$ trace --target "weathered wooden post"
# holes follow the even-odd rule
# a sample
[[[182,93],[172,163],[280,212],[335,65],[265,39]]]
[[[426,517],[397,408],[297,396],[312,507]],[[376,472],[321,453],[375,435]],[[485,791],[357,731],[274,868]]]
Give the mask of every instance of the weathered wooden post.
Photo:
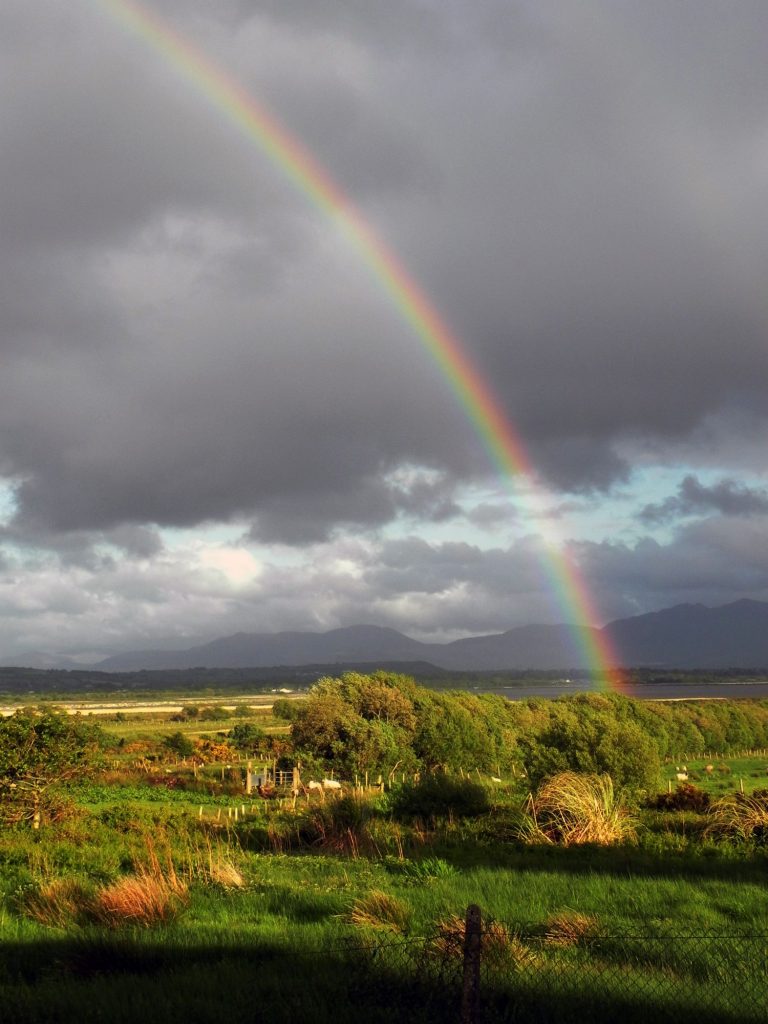
[[[480,1024],[480,973],[482,920],[480,906],[472,904],[467,907],[465,926],[461,1020],[461,1024]]]
[[[246,780],[245,791],[247,795],[251,795],[253,787],[252,778],[252,761],[248,760],[246,766]]]

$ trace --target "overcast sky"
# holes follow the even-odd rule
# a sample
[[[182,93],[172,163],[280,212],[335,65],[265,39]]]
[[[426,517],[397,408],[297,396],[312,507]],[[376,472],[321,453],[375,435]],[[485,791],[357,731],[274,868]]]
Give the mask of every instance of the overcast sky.
[[[101,0],[3,0],[0,18],[0,663],[30,660],[42,651],[90,659],[133,647],[180,646],[240,630],[315,629],[370,621],[434,640],[563,618],[541,571],[542,542],[568,546],[592,594],[599,623],[688,600],[718,605],[743,596],[768,600],[768,289],[768,7],[763,1],[663,0],[147,0],[147,6],[267,107],[310,151],[428,294],[498,396],[547,493],[534,516],[526,480],[501,480],[442,373],[337,228],[161,54],[118,23]]]

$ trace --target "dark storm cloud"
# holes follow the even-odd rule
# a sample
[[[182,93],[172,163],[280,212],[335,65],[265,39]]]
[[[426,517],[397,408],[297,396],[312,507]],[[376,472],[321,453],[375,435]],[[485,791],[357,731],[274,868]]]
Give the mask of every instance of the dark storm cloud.
[[[454,486],[449,478],[442,476],[435,479],[417,473],[414,478],[399,484],[379,477],[356,480],[351,488],[340,479],[324,493],[318,486],[304,494],[290,494],[283,498],[265,501],[260,507],[258,518],[249,530],[249,538],[256,541],[305,545],[327,540],[337,530],[369,529],[384,525],[400,515],[426,522],[442,522],[460,514],[461,509],[453,499]]]
[[[728,410],[740,409],[753,435],[765,430],[766,312],[758,270],[766,258],[764,98],[768,73],[757,43],[768,31],[765,6],[596,4],[454,3],[400,0],[395,3],[166,3],[154,5],[272,108],[318,155],[437,302],[492,385],[547,483],[570,492],[602,491],[631,480],[631,446],[665,453],[684,443],[702,459],[729,446]],[[341,235],[234,129],[160,58],[92,6],[14,1],[2,14],[0,238],[0,467],[18,485],[15,529],[31,536],[154,524],[189,526],[240,517],[254,524],[254,538],[302,544],[406,516],[432,522],[456,515],[455,486],[487,478],[491,468],[446,383]],[[397,490],[397,472],[406,466],[426,467],[446,483]],[[705,441],[702,424],[720,426]]]
[[[679,484],[678,493],[659,503],[646,505],[639,514],[639,518],[649,524],[669,521],[680,517],[718,512],[724,515],[735,516],[765,515],[768,511],[768,491],[746,487],[733,480],[725,479],[711,486],[703,485],[695,475],[688,475]]]

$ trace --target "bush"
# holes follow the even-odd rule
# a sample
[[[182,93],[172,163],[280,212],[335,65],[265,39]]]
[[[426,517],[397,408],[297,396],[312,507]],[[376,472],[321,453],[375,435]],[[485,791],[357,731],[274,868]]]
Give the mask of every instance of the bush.
[[[296,831],[301,842],[317,847],[323,851],[356,857],[362,854],[377,853],[376,844],[371,832],[370,825],[376,814],[375,804],[363,797],[348,795],[308,807],[298,819]]]
[[[405,783],[392,792],[391,805],[396,817],[418,817],[429,820],[450,815],[458,817],[473,817],[486,813],[489,809],[489,802],[487,793],[483,786],[473,781],[446,774],[432,774],[422,777],[417,783]]]
[[[711,802],[710,794],[696,786],[689,783],[682,783],[672,792],[658,794],[648,803],[653,809],[668,811],[693,811],[701,813],[708,810]]]

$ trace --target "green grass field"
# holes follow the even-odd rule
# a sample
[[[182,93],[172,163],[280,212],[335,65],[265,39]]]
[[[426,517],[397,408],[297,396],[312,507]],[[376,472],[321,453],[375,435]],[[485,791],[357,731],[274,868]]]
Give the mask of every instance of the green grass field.
[[[677,1024],[763,1020],[768,993],[768,851],[761,831],[746,840],[712,830],[712,813],[634,808],[636,836],[610,845],[526,841],[520,827],[526,796],[525,779],[474,782],[477,805],[408,813],[397,789],[338,800],[313,794],[265,799],[242,792],[241,765],[192,768],[166,758],[138,768],[129,754],[107,754],[105,771],[63,789],[52,819],[35,833],[26,824],[0,829],[0,995],[3,1019],[16,1022],[239,1022],[458,1021],[462,966],[460,925],[469,904],[479,904],[486,924],[482,973],[484,1021],[673,1021]],[[171,732],[216,738],[246,720],[274,735],[286,732],[286,723],[262,711],[214,721],[138,715],[100,722],[114,740],[156,746]],[[768,788],[768,757],[752,756],[685,761],[689,780],[715,798]],[[660,792],[673,785],[683,762],[665,764]]]

